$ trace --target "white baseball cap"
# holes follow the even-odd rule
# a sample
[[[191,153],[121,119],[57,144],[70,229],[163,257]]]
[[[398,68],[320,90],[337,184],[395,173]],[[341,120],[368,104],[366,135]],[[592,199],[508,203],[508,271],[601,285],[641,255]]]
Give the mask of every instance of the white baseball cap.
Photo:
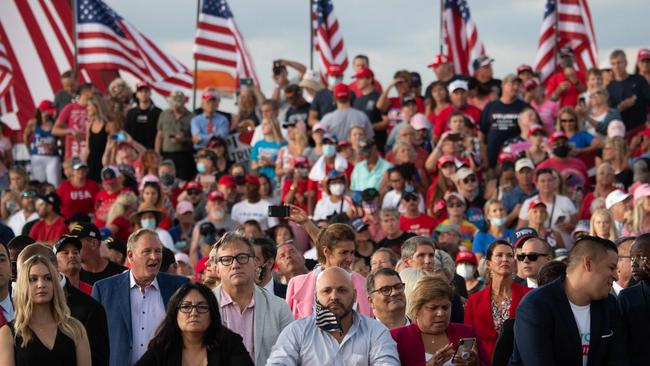
[[[608,210],[612,208],[615,205],[626,200],[631,197],[631,195],[622,191],[622,190],[617,189],[609,193],[606,198],[606,202],[605,205]]]
[[[458,89],[461,89],[465,91],[468,91],[468,85],[467,81],[459,79],[457,79],[448,84],[448,91],[450,94],[454,91]]]
[[[527,158],[523,158],[518,160],[517,160],[515,164],[515,171],[518,172],[522,169],[525,168],[529,168],[534,171],[535,170],[535,166],[531,159]]]

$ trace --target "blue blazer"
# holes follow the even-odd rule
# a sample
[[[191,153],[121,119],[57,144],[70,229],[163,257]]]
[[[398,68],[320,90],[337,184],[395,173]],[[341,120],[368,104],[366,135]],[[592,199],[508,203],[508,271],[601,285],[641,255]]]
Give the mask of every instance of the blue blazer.
[[[564,365],[582,365],[582,346],[576,322],[563,286],[564,278],[558,279],[527,294],[520,303],[514,325],[514,348],[509,365],[541,366]],[[588,366],[627,365],[624,352],[620,315],[616,299],[610,293],[607,298],[592,302],[590,308],[590,324],[591,328],[590,345],[588,356]]]
[[[93,285],[92,297],[104,306],[107,315],[110,351],[110,366],[125,366],[130,364],[131,351],[132,347],[132,327],[130,301],[130,270],[121,274],[98,281]],[[156,278],[159,284],[164,306],[166,307],[170,298],[179,287],[188,281],[188,278],[163,273],[159,273]]]
[[[624,289],[620,292],[618,297],[625,334],[625,342],[631,365],[650,365],[650,352],[648,352],[648,341],[650,338],[650,287],[646,281],[643,281],[631,287]]]

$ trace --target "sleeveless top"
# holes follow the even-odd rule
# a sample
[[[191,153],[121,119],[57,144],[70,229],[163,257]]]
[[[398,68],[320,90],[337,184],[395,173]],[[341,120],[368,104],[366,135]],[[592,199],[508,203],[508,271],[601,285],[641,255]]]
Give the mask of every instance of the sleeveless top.
[[[88,169],[87,178],[94,180],[97,182],[101,182],[100,175],[102,167],[102,157],[104,153],[108,138],[108,134],[106,130],[106,123],[98,133],[93,132],[91,128],[89,131],[89,154],[87,160]]]
[[[49,156],[58,155],[57,148],[57,144],[56,137],[52,135],[52,128],[49,130],[44,130],[42,127],[37,125],[34,132],[33,137],[31,153],[33,155],[42,155]]]
[[[51,350],[46,347],[34,333],[31,342],[24,348],[21,347],[22,337],[15,337],[14,342],[14,360],[16,366],[33,366],[37,365],[58,366],[65,366],[76,365],[76,348],[73,340],[62,332],[59,328],[57,332],[53,348]],[[13,335],[15,333],[13,321],[7,324],[10,328]]]

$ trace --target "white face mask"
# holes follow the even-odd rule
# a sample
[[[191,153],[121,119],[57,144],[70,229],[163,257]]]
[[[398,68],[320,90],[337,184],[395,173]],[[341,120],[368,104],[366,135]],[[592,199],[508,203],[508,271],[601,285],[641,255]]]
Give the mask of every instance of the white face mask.
[[[328,76],[327,79],[328,86],[333,87],[340,83],[342,79],[341,77],[335,76]]]
[[[469,279],[474,277],[474,274],[476,270],[475,266],[469,263],[458,263],[456,267],[456,273],[465,279]]]
[[[222,220],[225,216],[225,210],[223,209],[215,209],[210,212],[210,216],[214,221],[218,221]]]
[[[148,218],[146,219],[141,219],[140,222],[142,228],[151,229],[155,229],[156,227],[156,220],[153,218]]]
[[[345,185],[340,183],[334,183],[336,184],[331,184],[329,187],[331,194],[336,196],[340,196],[344,193],[345,189]]]

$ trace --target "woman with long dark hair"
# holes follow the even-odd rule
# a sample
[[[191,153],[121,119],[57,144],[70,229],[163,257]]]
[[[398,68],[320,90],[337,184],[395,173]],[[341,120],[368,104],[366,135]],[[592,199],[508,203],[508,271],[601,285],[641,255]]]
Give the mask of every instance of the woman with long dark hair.
[[[175,366],[204,365],[210,366],[221,365],[254,365],[239,335],[231,331],[222,325],[217,299],[212,291],[204,285],[190,282],[185,284],[179,288],[169,301],[165,318],[158,328],[154,337],[150,342],[148,350],[136,364],[136,366],[163,365]]]

